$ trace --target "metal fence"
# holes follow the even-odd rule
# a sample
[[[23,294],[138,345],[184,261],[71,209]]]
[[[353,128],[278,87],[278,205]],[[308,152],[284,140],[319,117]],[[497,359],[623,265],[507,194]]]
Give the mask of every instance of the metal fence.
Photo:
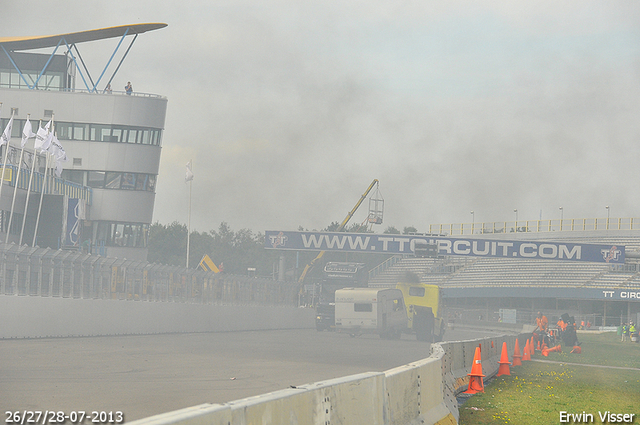
[[[102,299],[213,304],[249,304],[295,306],[297,302],[298,288],[296,283],[202,271],[173,266],[86,254],[76,250],[57,250],[0,243],[0,295],[55,297],[86,299]]]
[[[450,224],[433,224],[429,226],[428,233],[434,233],[447,234],[452,236],[459,235],[486,234],[498,233],[545,232],[570,231],[594,231],[617,230],[640,230],[640,218],[607,218],[554,219],[546,220],[522,220],[499,222],[452,223]]]

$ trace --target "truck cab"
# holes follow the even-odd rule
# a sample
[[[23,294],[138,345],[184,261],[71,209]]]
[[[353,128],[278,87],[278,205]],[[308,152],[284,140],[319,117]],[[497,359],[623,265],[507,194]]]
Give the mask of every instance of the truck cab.
[[[441,302],[441,289],[436,285],[431,285],[419,283],[413,283],[401,282],[397,284],[396,288],[402,292],[405,302],[408,321],[408,328],[415,333],[418,340],[439,342],[443,339],[446,328],[446,322],[442,319],[440,310]]]
[[[319,289],[319,300],[316,306],[316,329],[319,331],[335,329],[335,292],[340,289],[348,287],[357,287],[366,288],[368,283],[368,274],[364,263],[328,262],[324,268],[322,281],[318,283]]]

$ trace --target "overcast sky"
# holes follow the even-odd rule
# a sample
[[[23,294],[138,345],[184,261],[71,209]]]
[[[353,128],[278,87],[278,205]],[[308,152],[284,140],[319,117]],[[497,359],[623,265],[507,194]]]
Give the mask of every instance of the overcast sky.
[[[120,90],[130,79],[136,92],[161,94],[169,98],[154,216],[159,223],[187,222],[188,186],[184,184],[185,164],[193,158],[192,230],[208,231],[227,221],[233,229],[270,230],[320,229],[343,219],[373,179],[380,179],[380,190],[385,202],[384,223],[373,230],[412,225],[425,232],[429,224],[471,222],[473,209],[475,222],[513,220],[517,208],[519,220],[558,219],[563,206],[565,218],[606,217],[609,205],[612,217],[640,217],[640,118],[640,3],[628,1],[532,2],[319,1],[183,0],[179,2],[66,0],[61,3],[27,0],[3,4],[0,37],[57,34],[132,23],[165,22],[169,27],[140,35],[112,86]],[[98,74],[117,40],[81,45],[81,54],[90,58],[94,49],[101,53],[89,68]],[[369,209],[365,202],[353,220],[362,223]]]

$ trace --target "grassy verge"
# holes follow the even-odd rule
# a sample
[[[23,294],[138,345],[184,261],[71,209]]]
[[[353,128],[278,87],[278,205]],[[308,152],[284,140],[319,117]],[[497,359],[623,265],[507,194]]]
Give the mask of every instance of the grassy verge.
[[[563,364],[532,362],[524,362],[522,366],[511,368],[511,375],[496,378],[485,385],[485,393],[472,396],[460,407],[460,425],[506,424],[531,425],[560,423],[560,412],[564,411],[573,414],[587,413],[593,415],[593,420],[585,423],[603,423],[600,419],[598,412],[605,412],[635,414],[632,423],[640,424],[640,370],[624,370],[590,367],[588,364],[640,368],[640,344],[624,343],[613,333],[581,336],[583,354],[551,353],[548,358],[538,354],[533,358],[563,362]],[[568,365],[564,362],[579,363],[586,365]]]

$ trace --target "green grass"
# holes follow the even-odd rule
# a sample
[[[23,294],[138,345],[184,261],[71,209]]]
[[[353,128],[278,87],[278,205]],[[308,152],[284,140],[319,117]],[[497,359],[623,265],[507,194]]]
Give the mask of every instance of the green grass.
[[[584,411],[594,416],[594,423],[601,423],[597,412],[610,411],[614,413],[635,413],[634,423],[640,424],[640,371],[597,368],[586,366],[535,362],[531,361],[511,369],[511,375],[498,377],[485,384],[485,393],[472,396],[460,407],[460,424],[466,425],[505,424],[530,425],[559,423],[560,411],[578,414]],[[547,358],[538,354],[533,358],[564,362],[640,368],[640,344],[621,343],[615,332],[597,335],[578,335],[582,345],[582,354],[552,353]]]

